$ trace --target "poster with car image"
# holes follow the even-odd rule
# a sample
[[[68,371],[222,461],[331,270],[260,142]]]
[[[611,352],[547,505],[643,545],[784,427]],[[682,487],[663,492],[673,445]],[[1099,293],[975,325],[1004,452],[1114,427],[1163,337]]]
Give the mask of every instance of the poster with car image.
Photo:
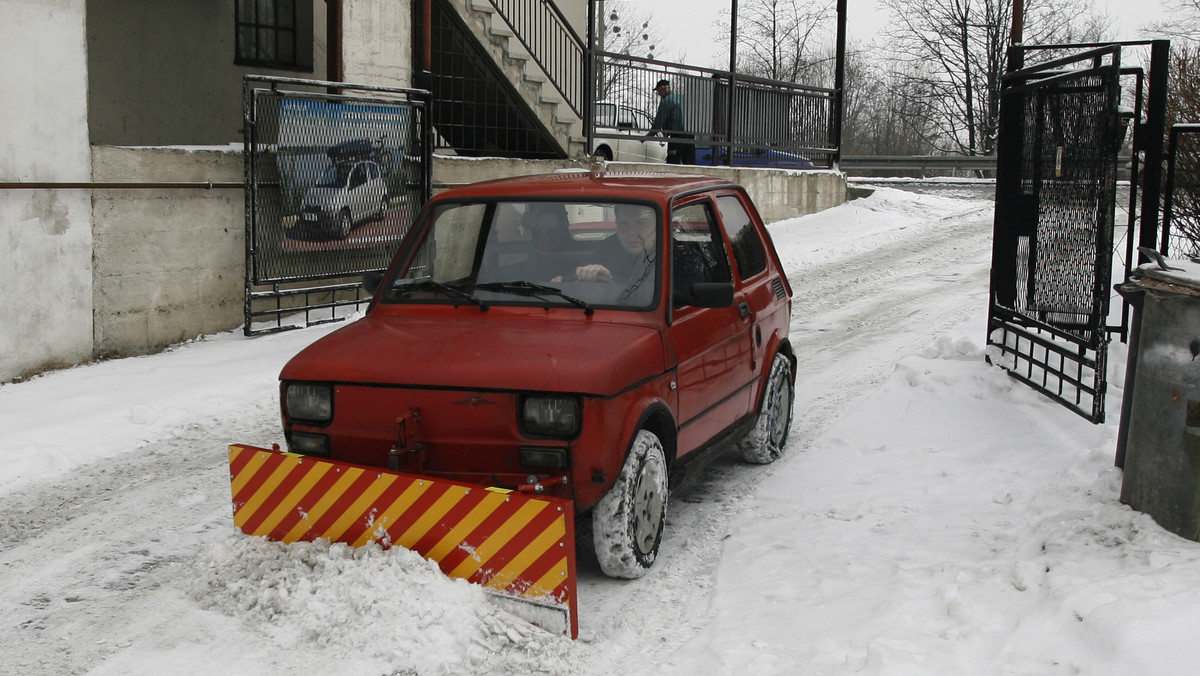
[[[409,222],[402,207],[407,198],[409,111],[405,106],[322,99],[284,98],[279,103],[278,150],[275,157],[280,183],[282,250],[296,252],[374,246],[401,238]]]

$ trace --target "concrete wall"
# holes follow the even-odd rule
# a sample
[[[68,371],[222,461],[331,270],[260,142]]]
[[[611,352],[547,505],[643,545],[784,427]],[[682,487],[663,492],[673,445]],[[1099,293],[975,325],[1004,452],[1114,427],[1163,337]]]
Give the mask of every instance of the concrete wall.
[[[613,162],[608,164],[608,172],[664,171],[719,176],[744,186],[758,208],[764,220],[768,223],[820,211],[844,203],[848,197],[845,176],[831,171],[797,171],[751,168],[731,168]],[[471,158],[435,157],[434,184],[451,185],[481,181],[493,178],[546,173],[562,168],[580,168],[582,164],[572,161],[497,159],[480,160]]]
[[[0,383],[45,369],[77,363],[90,358],[92,341],[92,255],[90,197],[85,190],[0,190],[0,348]],[[81,182],[90,178],[87,126],[87,97],[84,0],[0,0],[0,95],[0,182]]]
[[[45,306],[45,314],[71,331],[83,331],[72,353],[49,347],[46,352],[60,354],[55,365],[68,365],[92,356],[142,355],[199,335],[234,329],[243,323],[245,243],[243,190],[235,189],[162,188],[93,189],[90,220],[94,234],[74,256],[82,264],[94,258],[94,267],[83,267],[85,279],[76,279],[53,299],[44,294],[36,305],[19,309],[26,313]],[[92,150],[93,173],[96,182],[238,182],[243,179],[241,149],[229,146],[209,148],[150,148],[95,146]],[[673,167],[669,170],[724,175],[746,186],[767,222],[808,214],[837,204],[845,199],[845,181],[833,172],[792,172],[756,169]],[[545,173],[579,164],[572,162],[437,157],[435,161],[435,184],[448,185],[499,177]],[[28,353],[39,346],[43,337],[32,329],[24,342],[4,352],[20,354],[29,363]],[[665,171],[665,166],[612,163],[610,171]],[[95,304],[82,303],[79,310],[59,317],[65,302],[85,301],[89,293]],[[70,191],[45,192],[40,199],[62,200]],[[22,369],[5,371],[3,381],[20,376]],[[38,259],[44,270],[58,264]],[[23,263],[32,278],[39,278],[31,266]],[[85,198],[80,215],[89,217]],[[28,322],[34,330],[38,321]]]
[[[587,27],[587,18],[588,12],[586,0],[554,0],[554,3],[579,37],[586,41],[588,36]],[[603,2],[597,4],[597,11],[604,11]]]
[[[242,324],[245,252],[243,191],[239,189],[151,189],[125,188],[93,190],[94,284],[94,349],[96,356],[144,354],[199,335],[227,330]],[[99,147],[93,149],[93,173],[96,182],[241,182],[243,178],[242,152],[230,146],[212,149]]]
[[[361,0],[343,0],[343,66],[345,82],[395,87],[412,87],[412,0],[388,0],[384,2]]]

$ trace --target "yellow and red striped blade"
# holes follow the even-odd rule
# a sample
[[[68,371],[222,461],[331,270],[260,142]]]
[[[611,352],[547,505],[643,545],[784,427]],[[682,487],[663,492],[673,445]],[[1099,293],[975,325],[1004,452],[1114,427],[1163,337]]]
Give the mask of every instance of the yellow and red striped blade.
[[[578,635],[573,502],[564,499],[530,495],[337,462],[243,445],[230,445],[229,458],[235,525],[247,534],[287,543],[323,538],[356,546],[374,543],[406,547],[437,563],[447,575],[483,585],[491,592],[541,606],[565,610],[566,617],[560,628],[574,638]]]

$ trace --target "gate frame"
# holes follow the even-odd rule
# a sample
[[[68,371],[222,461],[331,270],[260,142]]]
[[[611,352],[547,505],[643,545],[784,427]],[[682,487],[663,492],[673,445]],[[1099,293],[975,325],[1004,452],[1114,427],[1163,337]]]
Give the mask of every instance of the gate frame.
[[[1174,123],[1170,129],[1167,156],[1167,176],[1164,189],[1165,195],[1163,210],[1162,228],[1158,251],[1164,256],[1171,255],[1170,241],[1172,234],[1172,225],[1174,217],[1174,206],[1176,174],[1179,154],[1179,138],[1185,136],[1200,135],[1200,123],[1184,123]]]
[[[346,281],[358,274],[383,271],[386,267],[358,272],[291,276],[263,282],[258,277],[258,175],[256,91],[267,89],[272,92],[359,103],[404,104],[420,111],[420,154],[422,166],[418,210],[432,196],[433,144],[431,113],[432,94],[426,90],[272,76],[246,75],[243,79],[243,130],[245,241],[245,282],[243,334],[248,337],[344,320],[350,313],[338,317],[338,309],[352,307],[356,311],[372,299],[364,293],[362,280]],[[265,317],[274,318],[274,326],[255,328],[253,320]],[[303,313],[304,323],[283,323],[283,316]],[[312,314],[319,311],[331,316],[314,319]],[[264,309],[259,307],[263,302],[275,305]],[[369,99],[371,93],[387,95]],[[352,96],[346,92],[360,93]]]
[[[1112,252],[1100,247],[1105,238],[1097,236],[1097,275],[1107,265],[1105,279],[1095,279],[1095,314],[1088,329],[1090,340],[996,302],[997,286],[1007,283],[1016,287],[1016,261],[1011,272],[1003,267],[999,247],[994,248],[989,296],[988,347],[1012,358],[1008,373],[1096,424],[1105,421],[1104,400],[1107,387],[1107,347],[1109,334],[1116,333],[1125,341],[1128,331],[1129,306],[1124,304],[1119,326],[1108,326]],[[1162,145],[1165,116],[1168,40],[1125,42],[1080,45],[1012,46],[1009,50],[1009,70],[1004,77],[1006,94],[1017,80],[1022,87],[1039,75],[1043,78],[1060,75],[1050,69],[1093,59],[1093,71],[1102,68],[1116,72],[1117,99],[1115,112],[1121,111],[1120,76],[1138,74],[1132,160],[1130,208],[1125,261],[1127,278],[1132,265],[1134,221],[1140,223],[1140,246],[1153,245],[1157,228],[1162,170]],[[995,241],[1013,242],[1014,232],[1001,230],[1001,217],[1010,215],[1002,195],[1004,171],[1016,172],[1013,162],[1020,162],[1022,146],[998,141],[997,217],[994,226]],[[1146,122],[1141,122],[1142,80],[1140,69],[1120,69],[1120,56],[1122,47],[1152,45]],[[1026,69],[1024,65],[1025,53],[1036,50],[1085,50]],[[1002,98],[1001,131],[1019,132],[1023,110],[1012,105]],[[1142,193],[1141,214],[1135,214],[1139,153],[1143,153],[1145,189]],[[1100,60],[1111,54],[1112,63],[1102,67]],[[1082,72],[1065,71],[1062,75],[1078,78]],[[1091,407],[1083,407],[1083,396],[1091,396]],[[1016,371],[1017,362],[1024,362],[1024,375]],[[1028,340],[1028,351],[1022,352],[1021,339]],[[1057,355],[1057,371],[1051,363],[1051,355]],[[1058,391],[1051,391],[1050,379],[1056,382]],[[1083,381],[1090,370],[1092,385]],[[1035,381],[1034,370],[1040,371],[1040,383]],[[1114,163],[1120,152],[1119,146],[1113,154]],[[1064,392],[1064,386],[1073,391],[1073,397]],[[1114,179],[1112,205],[1116,204]],[[1073,373],[1067,370],[1068,361],[1073,365]],[[993,364],[993,355],[988,353],[987,361]],[[1107,244],[1113,245],[1110,231]]]

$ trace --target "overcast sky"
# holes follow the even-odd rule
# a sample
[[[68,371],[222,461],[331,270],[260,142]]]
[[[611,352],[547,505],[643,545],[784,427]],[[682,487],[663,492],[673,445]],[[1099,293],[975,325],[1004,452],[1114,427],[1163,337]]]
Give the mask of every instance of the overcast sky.
[[[714,40],[716,30],[713,25],[722,12],[728,13],[732,0],[629,0],[641,5],[644,11],[654,17],[664,44],[656,52],[660,58],[672,60],[681,55],[686,56],[688,62],[698,65],[727,67],[728,51]],[[1106,10],[1113,23],[1119,39],[1127,40],[1141,38],[1137,31],[1140,25],[1159,18],[1162,13],[1159,0],[1094,0],[1095,6]],[[847,0],[847,31],[852,40],[868,41],[876,35],[887,19],[886,11],[878,8],[877,0]]]

